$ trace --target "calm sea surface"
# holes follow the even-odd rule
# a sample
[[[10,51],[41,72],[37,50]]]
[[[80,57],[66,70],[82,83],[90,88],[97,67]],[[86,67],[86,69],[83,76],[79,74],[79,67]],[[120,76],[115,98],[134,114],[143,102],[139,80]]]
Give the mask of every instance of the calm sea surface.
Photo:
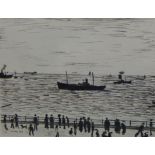
[[[85,116],[90,116],[93,118],[101,119],[103,117],[107,116],[112,119],[118,117],[123,119],[142,120],[146,120],[151,118],[155,118],[155,107],[151,107],[151,101],[154,99],[155,91],[154,87],[155,83],[155,77],[148,76],[145,81],[139,79],[143,77],[131,76],[127,76],[127,79],[133,80],[133,84],[129,85],[114,85],[113,82],[117,77],[115,76],[110,77],[106,76],[100,76],[95,78],[95,85],[102,85],[106,84],[107,87],[105,91],[78,91],[58,90],[56,83],[58,81],[65,81],[65,75],[55,74],[40,74],[36,75],[26,75],[25,77],[16,79],[0,80],[0,102],[2,106],[10,104],[12,105],[2,108],[2,113],[12,114],[16,112],[21,115],[29,115],[33,116],[34,112],[42,116],[47,113],[56,115],[59,113],[72,117]],[[69,76],[69,83],[77,83],[83,79],[86,75],[73,74]]]
[[[62,114],[74,117],[81,116],[90,116],[94,118],[101,118],[107,116],[111,118],[119,117],[125,119],[155,119],[155,107],[151,107],[151,101],[155,99],[155,76],[155,46],[155,19],[0,19],[0,66],[7,64],[7,71],[22,73],[25,71],[36,71],[40,74],[34,75],[26,75],[22,78],[14,79],[0,79],[0,106],[11,104],[10,106],[1,108],[1,113],[5,113],[10,114],[17,113],[21,115],[32,115],[36,113],[43,116],[45,113]],[[107,85],[106,91],[72,91],[58,90],[56,83],[58,81],[65,81],[65,71],[69,72],[69,81],[77,83],[87,76],[89,71],[93,71],[96,77],[95,80],[96,85]],[[133,80],[133,85],[114,85],[113,81],[117,79],[117,73],[122,70],[126,71],[127,79]],[[146,80],[140,80],[144,74],[147,76]],[[106,76],[110,74],[114,75],[112,77]]]

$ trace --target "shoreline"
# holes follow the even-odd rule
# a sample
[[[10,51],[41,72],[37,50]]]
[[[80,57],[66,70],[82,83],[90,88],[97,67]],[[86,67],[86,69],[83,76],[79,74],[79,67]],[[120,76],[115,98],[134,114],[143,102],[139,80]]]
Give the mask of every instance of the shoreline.
[[[144,135],[145,133],[149,136],[154,136],[155,128],[153,126],[155,123],[151,120],[152,125],[150,126],[149,122],[143,121],[130,121],[128,122],[124,120],[119,120],[119,119],[113,120],[109,120],[110,124],[109,126],[109,130],[105,130],[105,120],[92,120],[92,119],[88,117],[87,120],[85,117],[81,118],[69,118],[66,116],[61,117],[60,113],[57,118],[52,115],[51,115],[53,119],[52,125],[50,121],[51,117],[48,117],[48,115],[45,117],[34,116],[34,117],[30,116],[25,116],[11,115],[7,116],[5,115],[1,115],[1,122],[0,124],[1,128],[1,132],[0,136],[3,137],[12,137],[16,136],[25,137],[30,136],[29,133],[29,128],[31,124],[34,132],[34,136],[39,137],[45,136],[50,137],[56,137],[57,133],[61,137],[101,137],[101,134],[105,132],[105,136],[102,136],[103,137],[108,137],[108,133],[109,135],[110,131],[112,135],[109,137],[134,137],[141,126],[143,124],[144,128],[142,132],[143,132]],[[116,120],[120,121],[120,127],[119,131],[116,131]],[[80,130],[80,126],[79,124],[81,120],[83,124],[85,122],[87,123],[82,125],[82,131]],[[17,121],[18,126],[16,126],[15,116],[18,116],[17,117],[18,123]],[[77,134],[73,134],[76,133],[72,131],[72,134],[70,134],[70,130],[75,130]],[[125,126],[125,133],[122,125],[123,123]],[[34,118],[38,119],[37,120],[37,123],[34,122]],[[36,124],[38,130],[34,129]],[[98,131],[100,136],[96,136]],[[90,124],[89,130],[88,128],[88,124]],[[93,122],[94,126],[91,126]],[[47,120],[46,122],[46,118],[47,116]],[[76,125],[76,129],[75,129],[75,125]],[[63,122],[64,119],[64,124]],[[12,126],[13,123],[13,128]]]

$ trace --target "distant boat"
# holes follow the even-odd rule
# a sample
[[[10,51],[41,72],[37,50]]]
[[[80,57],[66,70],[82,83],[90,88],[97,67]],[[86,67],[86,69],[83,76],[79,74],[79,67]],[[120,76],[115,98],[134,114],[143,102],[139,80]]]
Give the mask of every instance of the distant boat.
[[[131,84],[133,82],[130,80],[126,80],[126,77],[124,81],[122,78],[122,74],[126,73],[124,71],[120,71],[122,72],[119,72],[118,78],[119,80],[114,82],[114,84]]]
[[[8,79],[6,78],[12,78],[14,76],[12,74],[8,74],[6,73],[6,69],[7,65],[4,64],[1,70],[0,74],[0,78],[6,79],[4,78]]]
[[[6,79],[14,77],[12,76],[14,75],[9,75],[1,73],[0,74],[0,78],[5,78],[3,79],[7,78]]]
[[[145,80],[146,78],[145,74],[143,77],[136,77],[136,80]]]
[[[131,84],[132,83],[131,79],[130,81],[119,80],[121,81],[115,81],[114,84]]]
[[[94,85],[92,85],[88,83],[88,79],[85,79],[85,82],[77,84],[69,84],[68,81],[67,71],[66,73],[66,83],[58,82],[57,83],[59,89],[72,90],[103,90],[107,87],[105,85],[101,86],[95,86],[94,83],[94,76],[92,73],[93,84]]]
[[[34,75],[38,73],[35,71],[33,72],[24,72],[24,74],[29,74]]]
[[[105,85],[103,86],[98,86],[87,84],[89,85],[81,84],[69,84],[58,82],[57,83],[59,89],[74,90],[103,90],[107,87]]]

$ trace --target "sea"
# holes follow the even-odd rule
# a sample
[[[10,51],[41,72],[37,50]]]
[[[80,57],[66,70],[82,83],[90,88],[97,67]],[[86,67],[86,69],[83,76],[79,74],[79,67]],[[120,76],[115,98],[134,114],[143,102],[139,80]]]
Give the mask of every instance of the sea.
[[[106,117],[113,119],[119,118],[129,120],[144,120],[155,119],[155,107],[152,103],[155,98],[155,35],[155,19],[117,18],[113,19],[107,18],[94,18],[72,19],[68,18],[50,19],[37,19],[33,18],[29,19],[11,19],[0,19],[0,66],[7,65],[6,71],[10,73],[17,73],[18,78],[6,79],[0,79],[0,110],[1,114],[16,114],[26,116],[32,116],[35,114],[42,116],[46,114],[53,114],[56,116],[60,114],[75,118],[84,116],[96,119],[103,119]],[[105,91],[79,91],[59,90],[57,86],[57,81],[66,82],[65,72],[67,71],[69,83],[78,83],[83,81],[87,77],[92,84],[92,78],[87,74],[92,71],[95,76],[95,85],[106,85]],[[128,80],[132,80],[132,84],[122,84],[116,85],[112,83],[118,80],[118,72],[124,71],[124,77]],[[34,75],[26,74],[23,72],[38,72]],[[147,78],[144,79],[144,74]]]

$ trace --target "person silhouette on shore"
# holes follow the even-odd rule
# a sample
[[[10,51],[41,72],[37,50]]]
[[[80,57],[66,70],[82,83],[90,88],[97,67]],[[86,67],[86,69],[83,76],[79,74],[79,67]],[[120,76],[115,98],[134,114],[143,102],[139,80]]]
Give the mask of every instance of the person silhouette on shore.
[[[56,137],[59,137],[59,132],[57,130]]]
[[[51,113],[50,120],[50,128],[54,128],[54,118],[52,114]]]
[[[110,127],[110,122],[107,117],[105,121],[104,120],[104,125],[105,131],[108,131],[109,133]]]
[[[45,128],[48,129],[49,127],[49,121],[48,114],[46,114],[45,117],[44,121],[45,125]]]
[[[66,120],[68,128],[70,127],[69,119],[66,115]]]
[[[55,131],[58,131],[58,125],[55,126]]]
[[[58,114],[58,122],[60,128],[61,126],[61,114]]]
[[[74,135],[78,134],[77,133],[77,124],[74,120],[74,125],[73,123],[74,129]]]
[[[7,115],[4,115],[3,120],[5,130],[8,130],[7,123],[6,125],[7,119],[6,121]]]
[[[83,117],[83,123],[84,131],[87,132],[87,122],[85,117]]]
[[[142,123],[140,127],[139,126],[138,131],[135,135],[136,138],[139,134],[141,134],[141,137],[143,137],[144,133],[143,135],[144,127],[144,123]]]
[[[102,137],[107,137],[107,132],[105,130],[102,134]]]
[[[144,125],[144,123],[142,123],[142,124],[139,128],[138,133],[142,134],[141,135],[141,137],[143,137]]]
[[[122,135],[125,135],[126,131],[126,125],[123,123],[121,123],[122,133]]]
[[[7,124],[5,122],[4,126],[5,130],[8,130]]]
[[[15,122],[15,127],[18,127],[19,128],[18,115],[16,113],[14,118]]]
[[[79,125],[79,131],[82,132],[83,130],[83,123],[82,118],[80,118]]]
[[[153,124],[152,119],[150,119],[150,136],[152,136],[152,132]]]
[[[7,115],[4,115],[3,120],[4,123],[6,123],[6,121]]]
[[[96,129],[96,137],[100,137],[100,135],[98,129]]]
[[[66,126],[66,121],[64,115],[62,117],[62,124],[65,130]]]
[[[121,128],[120,121],[121,120],[117,119],[115,121],[115,131],[116,133],[120,133]]]
[[[32,136],[30,135],[34,136],[34,129],[32,125],[31,123],[28,129],[29,129],[29,135]]]
[[[69,132],[70,135],[73,135],[73,129],[71,128]]]
[[[35,113],[33,120],[34,126],[34,132],[36,130],[37,132],[38,128],[38,119]]]
[[[11,121],[11,128],[14,128],[14,118],[12,117],[10,121]]]
[[[7,115],[4,115],[3,121],[5,130],[8,130],[7,123],[6,125],[7,119],[6,121]]]
[[[88,116],[87,121],[87,127],[88,133],[90,133],[91,127],[90,118]]]
[[[109,132],[108,135],[108,137],[112,137],[112,132]]]
[[[95,126],[93,120],[91,123],[91,136],[93,137]]]

